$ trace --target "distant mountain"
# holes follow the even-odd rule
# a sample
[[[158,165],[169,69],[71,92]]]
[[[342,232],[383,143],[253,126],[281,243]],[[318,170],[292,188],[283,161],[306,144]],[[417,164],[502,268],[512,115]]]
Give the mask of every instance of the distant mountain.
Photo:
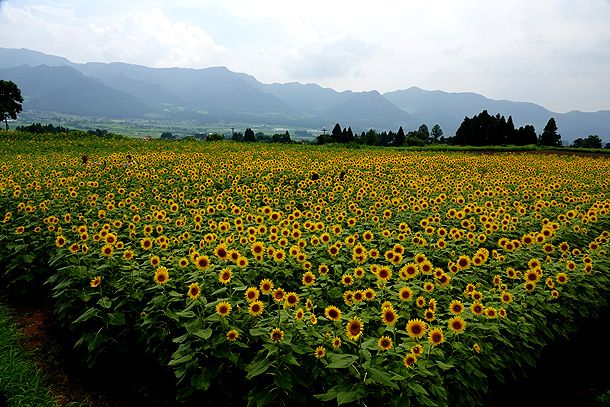
[[[484,110],[493,115],[512,116],[516,126],[533,124],[539,134],[550,117],[554,117],[564,142],[596,133],[605,141],[610,141],[610,111],[555,113],[533,103],[494,100],[475,93],[449,93],[438,90],[428,91],[416,87],[380,94],[376,91],[368,92],[337,91],[314,84],[286,83],[263,84],[248,74],[233,72],[224,67],[200,69],[170,68],[153,68],[123,63],[73,63],[64,58],[24,49],[0,49],[0,79],[16,79],[26,98],[25,109],[105,117],[154,117],[170,119],[187,119],[202,123],[225,122],[298,126],[314,128],[332,128],[336,122],[357,132],[371,128],[379,130],[395,130],[402,125],[405,131],[417,129],[424,122],[429,128],[438,123],[446,136],[452,135],[466,116],[471,117]]]
[[[0,69],[2,69],[24,65],[36,66],[41,65],[56,66],[60,66],[64,65],[69,66],[75,65],[72,62],[65,58],[46,54],[36,51],[25,49],[0,48]]]
[[[330,121],[334,120],[347,126],[348,124],[354,129],[385,128],[396,129],[409,123],[417,123],[416,118],[409,114],[401,110],[387,100],[377,91],[353,93],[345,100],[322,114]]]
[[[14,81],[20,88],[24,97],[24,108],[41,111],[51,111],[68,114],[86,116],[100,116],[125,118],[134,117],[140,117],[151,111],[150,107],[131,95],[106,86],[99,80],[85,76],[78,71],[67,66],[61,66],[51,67],[44,65],[32,67],[26,65],[18,67],[0,70],[0,77]]]

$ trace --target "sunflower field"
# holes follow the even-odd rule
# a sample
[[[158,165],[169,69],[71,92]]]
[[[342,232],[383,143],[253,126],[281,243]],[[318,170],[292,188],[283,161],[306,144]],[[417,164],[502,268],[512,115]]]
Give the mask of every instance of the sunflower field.
[[[367,402],[400,405],[470,405],[482,402],[491,376],[500,381],[536,363],[539,352],[557,336],[572,333],[580,319],[592,316],[606,304],[610,289],[610,161],[606,158],[508,153],[492,154],[409,152],[390,149],[355,149],[298,145],[263,145],[227,142],[165,142],[3,132],[0,136],[0,277],[6,287],[28,293],[47,292],[49,306],[91,365],[109,353],[140,353],[174,371],[179,402],[207,396],[251,405]]]

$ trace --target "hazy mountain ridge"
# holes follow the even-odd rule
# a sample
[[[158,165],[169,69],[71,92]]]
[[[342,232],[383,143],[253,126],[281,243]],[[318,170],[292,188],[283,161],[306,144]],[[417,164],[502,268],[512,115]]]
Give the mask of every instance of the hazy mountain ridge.
[[[376,91],[365,92],[337,91],[314,84],[288,83],[263,84],[251,75],[233,72],[224,67],[199,69],[177,68],[154,68],[123,63],[74,63],[64,58],[29,50],[0,48],[0,79],[11,79],[18,83],[26,99],[24,107],[28,109],[92,116],[117,117],[178,117],[204,122],[229,121],[330,128],[337,122],[358,131],[373,128],[380,130],[396,130],[400,125],[406,130],[417,129],[422,122],[431,127],[438,122],[446,135],[452,135],[466,116],[471,117],[485,110],[494,115],[499,113],[507,118],[512,115],[515,125],[533,124],[539,133],[550,117],[555,117],[562,138],[566,141],[596,133],[602,138],[610,140],[610,111],[555,113],[534,103],[490,99],[472,92],[451,93],[438,90],[428,91],[415,87],[380,94]]]

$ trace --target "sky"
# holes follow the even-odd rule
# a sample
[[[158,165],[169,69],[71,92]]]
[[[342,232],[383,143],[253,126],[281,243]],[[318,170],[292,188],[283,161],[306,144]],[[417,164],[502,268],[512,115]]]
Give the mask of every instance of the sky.
[[[124,62],[156,67],[180,67],[199,68],[225,66],[234,71],[248,73],[264,83],[283,82],[315,83],[338,90],[366,91],[375,89],[384,92],[417,86],[424,89],[454,92],[475,92],[494,99],[534,102],[556,112],[610,110],[610,0],[514,0],[506,1],[472,0],[378,1],[312,0],[305,1],[275,0],[128,0],[0,0],[0,47],[25,48],[65,57],[74,62]]]

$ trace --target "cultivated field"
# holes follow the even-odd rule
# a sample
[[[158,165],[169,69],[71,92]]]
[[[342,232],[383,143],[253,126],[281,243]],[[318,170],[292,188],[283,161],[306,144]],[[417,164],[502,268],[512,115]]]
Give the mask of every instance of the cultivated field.
[[[610,161],[606,158],[510,153],[487,155],[447,152],[407,152],[388,149],[353,149],[296,145],[262,145],[226,142],[147,142],[132,140],[30,135],[6,132],[0,137],[0,262],[3,281],[16,289],[47,289],[49,306],[91,364],[108,354],[142,353],[175,372],[179,400],[207,395],[240,402],[286,404],[326,401],[345,403],[356,400],[405,405],[474,404],[484,397],[490,375],[505,377],[535,363],[539,351],[555,337],[572,332],[580,318],[593,314],[605,304],[610,290]]]

